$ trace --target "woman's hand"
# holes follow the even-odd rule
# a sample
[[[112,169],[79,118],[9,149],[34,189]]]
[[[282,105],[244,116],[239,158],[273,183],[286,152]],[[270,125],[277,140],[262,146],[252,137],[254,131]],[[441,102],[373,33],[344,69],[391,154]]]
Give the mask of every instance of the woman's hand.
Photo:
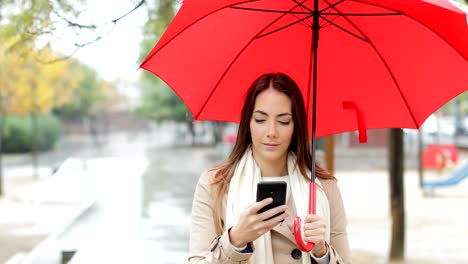
[[[317,257],[323,257],[327,252],[327,246],[325,240],[326,225],[320,216],[310,214],[306,216],[304,224],[304,238],[303,238],[305,242],[311,242],[315,244],[312,250],[312,254]]]
[[[233,246],[240,248],[244,248],[248,242],[252,242],[276,226],[288,216],[286,212],[287,206],[285,205],[279,206],[271,209],[259,214],[256,213],[265,206],[273,202],[273,198],[267,198],[259,202],[254,203],[243,211],[240,216],[237,225],[233,227],[229,230],[229,237]],[[269,218],[279,213],[281,214],[270,219]]]

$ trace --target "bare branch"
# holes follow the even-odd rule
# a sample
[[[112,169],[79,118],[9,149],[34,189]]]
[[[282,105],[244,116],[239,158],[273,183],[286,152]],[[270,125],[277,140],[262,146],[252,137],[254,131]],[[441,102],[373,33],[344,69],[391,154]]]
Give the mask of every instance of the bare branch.
[[[145,0],[141,0],[134,8],[123,15],[111,21],[114,23],[118,23],[117,22],[125,17],[139,8],[147,1]]]
[[[145,4],[146,0],[140,0],[133,8],[124,14],[102,25],[86,24],[82,24],[73,21],[60,14],[54,10],[52,11],[55,15],[66,23],[65,28],[86,29],[91,30],[95,30],[104,25],[109,24],[115,24]],[[42,64],[50,64],[62,61],[69,59],[75,55],[78,51],[80,49],[96,42],[103,38],[103,36],[98,36],[90,41],[83,43],[74,43],[75,48],[70,54],[56,58],[52,60],[43,60],[39,55],[35,57],[37,61]],[[52,35],[59,28],[53,27],[48,29],[39,29],[34,31],[30,30],[26,32],[32,36],[47,35],[45,34]]]
[[[51,60],[44,60],[38,55],[35,56],[36,61],[37,61],[40,63],[45,65],[50,64],[56,63],[62,61],[67,60],[74,56],[78,50],[84,47],[100,40],[101,38],[102,40],[102,36],[99,36],[94,39],[90,41],[83,43],[76,43],[74,44],[75,48],[70,54],[58,57]],[[39,53],[40,55],[40,50]]]
[[[68,19],[65,17],[54,11],[53,11],[55,15],[56,15],[67,23],[69,27],[85,28],[88,29],[96,29],[97,27],[97,26],[92,24],[88,25],[80,24],[76,22],[73,22]]]
[[[76,46],[74,47],[80,48],[84,47],[93,43],[101,39],[102,37],[103,36],[99,36],[95,38],[95,39],[85,43],[80,44],[78,43],[73,44]]]
[[[76,48],[71,54],[61,57],[51,61],[46,62],[48,63],[52,63],[62,61],[70,58],[80,49],[102,39],[102,36],[97,36],[94,40],[84,43],[81,44],[77,43],[74,44]],[[147,0],[140,0],[133,8],[121,16],[110,21],[115,25],[119,21],[127,16],[142,6],[146,1]],[[81,25],[77,23],[74,23],[63,18],[70,25],[81,28],[95,29],[98,28],[94,25]]]
[[[91,24],[87,25],[74,22],[70,20],[65,17],[54,11],[55,16],[56,15],[67,23],[69,27],[73,27],[90,29],[94,29],[98,28],[98,26]],[[115,24],[120,20],[124,18],[142,6],[146,1],[147,0],[140,0],[132,9],[117,18],[111,20],[110,23],[114,23]]]

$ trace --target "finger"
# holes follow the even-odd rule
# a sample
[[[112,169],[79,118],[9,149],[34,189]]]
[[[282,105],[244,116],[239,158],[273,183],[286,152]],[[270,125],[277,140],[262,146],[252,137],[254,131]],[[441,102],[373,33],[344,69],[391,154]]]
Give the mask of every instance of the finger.
[[[270,218],[276,215],[277,214],[281,213],[286,211],[287,207],[287,205],[282,205],[268,210],[260,214],[259,216],[262,221]]]
[[[307,236],[323,236],[325,233],[325,228],[317,228],[319,229],[308,230],[304,230],[304,235]]]
[[[319,216],[314,214],[308,214],[305,218],[304,222],[306,223],[310,223],[322,220],[323,219]]]
[[[250,206],[248,210],[250,214],[257,214],[258,211],[262,208],[273,202],[273,198],[270,197],[255,203]]]
[[[316,221],[318,222],[306,223],[304,225],[304,230],[311,230],[315,229],[324,228],[326,227],[326,224],[322,221]]]
[[[304,236],[304,241],[307,242],[311,242],[315,244],[316,244],[320,243],[324,241],[324,236]]]
[[[276,226],[281,222],[285,220],[288,216],[288,213],[286,212],[282,213],[282,214],[272,218],[263,222],[267,231],[270,230]]]

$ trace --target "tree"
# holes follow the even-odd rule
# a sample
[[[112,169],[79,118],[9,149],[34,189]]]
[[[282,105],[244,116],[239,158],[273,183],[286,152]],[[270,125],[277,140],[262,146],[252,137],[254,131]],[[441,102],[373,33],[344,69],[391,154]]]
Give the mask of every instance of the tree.
[[[389,153],[390,175],[390,204],[392,220],[392,236],[390,252],[390,258],[394,260],[400,260],[404,258],[405,240],[406,227],[405,222],[405,207],[404,184],[403,173],[404,175],[404,152],[403,148],[404,144],[403,137],[403,133],[401,129],[390,129],[390,146]],[[442,107],[439,111],[448,113],[453,111],[453,109],[467,113],[466,111],[459,102],[463,101],[468,103],[468,93],[462,93],[456,98]],[[420,164],[419,173],[422,178],[422,168]],[[418,146],[422,146],[422,141],[420,137]],[[468,4],[468,0],[463,0],[464,4]],[[420,148],[419,154],[421,157],[422,151]]]
[[[69,101],[62,106],[55,109],[54,112],[62,117],[74,119],[82,119],[83,122],[88,125],[87,127],[97,147],[99,147],[101,143],[96,127],[95,118],[98,112],[100,112],[100,108],[107,98],[111,88],[111,84],[100,79],[97,73],[94,69],[75,60],[70,60],[72,61],[70,69],[72,73],[81,76],[80,80],[77,85],[77,87],[73,92]]]
[[[143,89],[144,100],[141,106],[137,110],[142,116],[158,122],[167,120],[184,121],[188,113],[187,109],[183,103],[175,93],[162,81],[157,77],[147,72],[143,72],[141,76],[141,81]],[[172,20],[175,14],[175,5],[176,1],[172,0],[161,0],[153,7],[148,7],[148,19],[144,26],[143,32],[144,38],[141,44],[140,61],[148,54],[154,45],[162,35]]]
[[[110,84],[100,79],[96,71],[92,68],[76,60],[71,59],[70,68],[70,74],[81,76],[75,88],[70,95],[70,100],[55,109],[55,112],[62,116],[73,118],[77,118],[85,116],[93,116],[98,112],[100,104],[105,101],[107,94],[107,90],[110,89]]]
[[[172,120],[186,123],[189,131],[194,139],[193,117],[179,97],[162,81],[157,77],[145,71],[141,76],[141,81],[143,89],[143,101],[141,106],[137,109],[137,113],[146,118],[158,122]],[[148,12],[148,19],[144,27],[144,39],[141,44],[141,61],[147,53],[148,54],[154,45],[162,35],[175,15],[175,9],[176,1],[172,0],[160,0],[158,4],[154,7],[149,7]]]
[[[31,115],[33,127],[37,127],[36,113],[47,113],[53,108],[61,105],[70,99],[71,92],[76,86],[78,76],[69,74],[69,61],[63,61],[59,63],[44,65],[38,62],[35,58],[35,53],[33,48],[28,45],[15,45],[18,38],[11,38],[0,45],[0,62],[2,65],[2,70],[0,70],[0,196],[2,191],[1,188],[2,173],[1,160],[1,141],[5,117],[10,114]],[[40,54],[44,58],[53,59],[55,55],[48,49],[43,49]],[[33,137],[32,144],[34,151],[35,141]]]
[[[403,130],[401,129],[395,128],[390,130],[389,151],[390,179],[390,205],[392,220],[392,233],[390,253],[390,259],[395,260],[401,260],[404,258],[405,238],[405,210],[404,187],[404,181],[403,177],[404,169],[404,153]]]
[[[150,73],[145,73],[142,75],[147,76],[148,80],[142,82],[144,94],[143,101],[140,107],[137,108],[137,113],[148,119],[158,122],[171,120],[183,122],[187,120],[188,110],[184,103],[180,99],[171,89],[158,78],[155,76],[150,76]]]
[[[146,118],[158,122],[170,120],[182,122],[185,122],[193,138],[195,138],[195,134],[192,115],[186,106],[174,92],[173,90],[157,77],[147,72],[143,72],[141,76],[141,81],[143,89],[143,101],[141,106],[137,109],[137,113]],[[172,0],[159,0],[155,6],[148,5],[148,19],[144,27],[144,38],[141,44],[140,62],[148,54],[154,45],[162,35],[172,20],[175,14],[178,1]],[[213,122],[214,143],[216,144],[222,140],[222,135],[225,124],[224,122]]]
[[[0,5],[0,37],[2,41],[0,49],[0,57],[5,58],[6,54],[16,51],[33,50],[35,61],[40,61],[44,63],[53,63],[70,58],[76,51],[85,46],[89,45],[102,38],[101,28],[116,24],[122,19],[135,10],[141,7],[146,1],[141,0],[132,8],[123,14],[101,25],[97,25],[92,22],[83,20],[80,16],[85,8],[86,0],[44,0],[40,1],[30,0],[1,0]],[[1,79],[0,84],[1,92],[0,99],[0,139],[3,125],[3,119],[6,115],[7,109],[13,108],[21,112],[28,112],[26,105],[34,106],[36,111],[46,111],[50,109],[48,101],[53,100],[59,105],[63,98],[67,98],[67,87],[72,87],[64,83],[58,85],[65,89],[56,90],[44,89],[40,80],[34,79],[35,83],[23,78]],[[51,47],[55,38],[70,39],[73,49],[70,53],[59,56],[50,56]],[[12,67],[0,72],[0,76],[12,76],[13,69],[22,69],[25,73],[35,68],[35,63],[27,63],[26,68]],[[29,93],[24,89],[28,87],[38,96],[33,96],[34,100],[18,100]],[[60,72],[60,66],[50,67],[50,75]],[[0,157],[0,196],[1,192],[1,155]],[[15,87],[15,91],[5,87]],[[52,94],[42,91],[54,91]],[[13,65],[15,61],[8,61]],[[5,42],[9,47],[5,48]],[[1,152],[1,141],[0,143],[0,154]],[[9,98],[16,98],[15,101]]]
[[[170,120],[179,121],[186,121],[189,112],[185,105],[175,93],[160,79],[152,74],[144,71],[141,76],[141,81],[143,89],[143,101],[141,106],[137,109],[137,113],[151,120],[158,122]],[[154,7],[149,7],[148,12],[148,19],[144,26],[144,38],[141,45],[140,61],[148,54],[154,45],[162,35],[175,15],[175,0],[162,0]]]

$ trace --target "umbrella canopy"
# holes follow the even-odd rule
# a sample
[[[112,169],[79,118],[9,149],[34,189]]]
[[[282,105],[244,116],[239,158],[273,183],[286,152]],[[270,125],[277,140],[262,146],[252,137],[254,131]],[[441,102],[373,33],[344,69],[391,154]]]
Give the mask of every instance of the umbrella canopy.
[[[362,132],[369,128],[419,128],[428,116],[448,101],[468,89],[468,28],[466,14],[445,0],[218,0],[185,0],[179,12],[163,36],[140,66],[154,73],[167,83],[184,101],[196,120],[239,121],[244,95],[251,82],[266,72],[284,72],[296,80],[303,93],[312,133],[312,164],[315,164],[315,137],[355,130]],[[302,251],[311,251],[313,244],[304,244],[301,234],[301,219],[296,217],[294,231],[297,244]],[[312,166],[309,200],[309,213],[315,213],[315,166]],[[360,133],[360,140],[365,141],[364,133]]]
[[[468,30],[466,14],[445,0],[342,0],[318,1],[317,15],[320,27],[317,70],[312,66],[314,1],[300,0],[185,0],[175,18],[161,39],[144,60],[141,67],[154,73],[167,83],[185,102],[196,120],[238,121],[245,91],[254,79],[265,72],[283,72],[294,78],[303,91],[310,119],[312,119],[312,72],[317,72],[317,137],[361,128],[419,128],[428,116],[452,98],[468,89]]]

